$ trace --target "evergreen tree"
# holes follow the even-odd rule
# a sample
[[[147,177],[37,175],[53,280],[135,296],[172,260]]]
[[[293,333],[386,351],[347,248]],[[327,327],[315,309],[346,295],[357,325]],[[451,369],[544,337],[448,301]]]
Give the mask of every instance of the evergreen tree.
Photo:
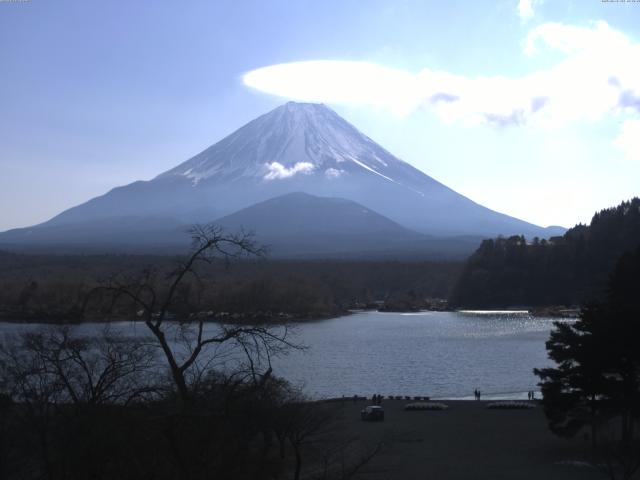
[[[580,319],[574,323],[557,322],[546,345],[550,358],[557,363],[556,367],[533,370],[541,379],[544,409],[551,429],[556,434],[571,437],[588,425],[591,429],[594,446],[610,453],[615,446],[615,458],[619,461],[622,478],[629,478],[640,465],[640,440],[635,429],[640,420],[640,247],[632,253],[623,254],[611,276],[606,301],[593,303],[583,308]],[[599,438],[604,430],[608,432],[614,431],[617,437],[613,442],[611,437]],[[615,421],[618,426],[613,431],[610,427]],[[611,469],[612,477],[616,478]]]
[[[567,231],[563,237],[553,237],[548,240],[526,242],[522,236],[485,240],[468,260],[454,289],[451,302],[454,306],[469,308],[495,308],[520,306],[577,305],[588,299],[600,298],[605,291],[608,277],[620,255],[640,245],[640,198],[635,198],[616,207],[596,212],[589,226],[578,225]]]

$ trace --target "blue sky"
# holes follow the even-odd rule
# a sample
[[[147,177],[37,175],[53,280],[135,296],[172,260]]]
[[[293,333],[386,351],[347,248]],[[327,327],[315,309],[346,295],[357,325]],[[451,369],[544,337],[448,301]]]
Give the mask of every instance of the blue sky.
[[[0,2],[0,230],[37,223],[120,184],[151,178],[185,160],[257,116],[290,99],[325,102],[388,150],[454,189],[491,208],[542,225],[588,222],[593,212],[640,194],[640,3],[592,0],[404,1],[151,1],[29,1]]]

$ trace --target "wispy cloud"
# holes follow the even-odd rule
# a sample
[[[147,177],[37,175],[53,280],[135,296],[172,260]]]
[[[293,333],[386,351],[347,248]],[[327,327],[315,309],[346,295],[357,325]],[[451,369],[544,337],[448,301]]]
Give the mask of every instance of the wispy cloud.
[[[339,178],[344,172],[345,171],[341,169],[329,168],[325,170],[325,177],[328,179],[332,179]]]
[[[521,20],[526,21],[530,20],[535,14],[534,10],[534,6],[535,0],[519,0],[517,8],[518,14]]]
[[[545,0],[518,0],[517,11],[518,15],[523,23],[525,23],[533,19],[536,14],[536,10],[543,4]]]
[[[424,69],[415,73],[368,62],[321,60],[272,65],[249,72],[243,77],[246,85],[267,93],[295,100],[350,105],[362,105],[385,109],[403,117],[419,109],[431,109],[445,122],[460,122],[467,125],[488,124],[501,127],[532,124],[551,128],[577,121],[596,120],[613,113],[636,116],[640,110],[640,46],[623,33],[612,28],[603,20],[583,27],[558,23],[544,23],[530,30],[524,42],[523,56],[537,56],[549,52],[562,53],[561,59],[552,67],[535,71],[520,77],[494,76],[471,77],[440,70]]]

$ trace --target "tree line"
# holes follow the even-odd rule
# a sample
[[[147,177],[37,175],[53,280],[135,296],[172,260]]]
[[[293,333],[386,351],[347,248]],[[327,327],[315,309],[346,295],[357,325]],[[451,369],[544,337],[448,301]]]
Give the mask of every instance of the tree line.
[[[564,235],[547,240],[535,238],[529,241],[522,236],[484,240],[464,265],[461,275],[454,288],[451,300],[454,305],[462,307],[482,308],[520,306],[578,305],[588,299],[601,298],[605,292],[608,277],[620,256],[640,244],[640,198],[634,198],[615,207],[603,210],[595,214],[588,226],[580,224],[567,231]]]
[[[286,320],[315,319],[343,314],[352,308],[376,307],[375,301],[384,301],[410,308],[423,305],[426,298],[448,298],[461,266],[460,262],[402,261],[341,261],[337,260],[291,261],[249,257],[234,260],[232,265],[220,258],[200,267],[199,279],[191,278],[185,279],[172,308],[174,314],[194,313],[192,307],[181,300],[190,291],[200,291],[199,308],[201,313],[225,313],[236,321],[245,319]],[[135,275],[141,271],[149,271],[149,280],[161,288],[164,276],[173,270],[181,258],[172,256],[109,255],[65,256],[0,253],[0,317],[12,321],[42,321],[53,323],[82,320],[81,313],[86,319],[99,320],[104,319],[104,312],[92,310],[95,304],[81,312],[83,299],[88,291],[115,275]],[[111,311],[113,318],[129,318],[130,310]]]

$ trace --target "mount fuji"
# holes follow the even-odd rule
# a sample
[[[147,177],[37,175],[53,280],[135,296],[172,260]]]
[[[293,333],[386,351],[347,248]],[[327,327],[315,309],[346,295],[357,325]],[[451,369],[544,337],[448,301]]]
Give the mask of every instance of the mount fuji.
[[[375,213],[397,226],[394,235],[408,232],[436,237],[481,237],[516,234],[544,237],[563,233],[562,227],[544,228],[486,208],[459,194],[391,154],[324,105],[289,102],[257,118],[192,158],[148,181],[139,181],[117,188],[70,209],[41,224],[0,234],[0,243],[17,245],[112,244],[130,245],[163,244],[178,244],[184,240],[183,227],[196,222],[211,222],[270,199],[297,192],[317,197],[345,199]],[[261,214],[284,226],[288,221],[286,216],[276,214],[279,203],[267,204],[272,210],[272,215],[262,207]],[[333,201],[329,206],[336,212],[348,204]],[[250,229],[255,225],[241,225]]]

